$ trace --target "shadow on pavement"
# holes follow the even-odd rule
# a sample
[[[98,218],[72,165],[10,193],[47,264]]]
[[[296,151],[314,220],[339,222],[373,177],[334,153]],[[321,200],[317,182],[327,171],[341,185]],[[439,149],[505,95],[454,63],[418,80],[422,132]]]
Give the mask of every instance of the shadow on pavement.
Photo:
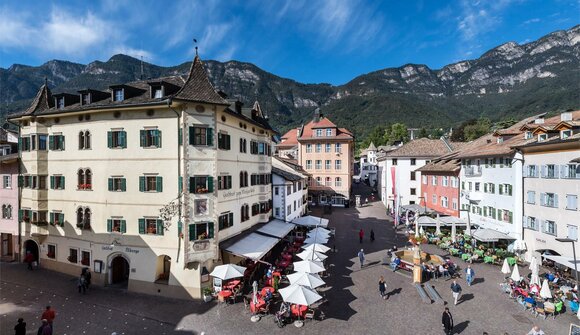
[[[482,283],[486,280],[483,278],[474,278],[472,284],[473,285]]]
[[[469,321],[464,321],[454,326],[452,334],[459,334],[463,332],[468,327]]]

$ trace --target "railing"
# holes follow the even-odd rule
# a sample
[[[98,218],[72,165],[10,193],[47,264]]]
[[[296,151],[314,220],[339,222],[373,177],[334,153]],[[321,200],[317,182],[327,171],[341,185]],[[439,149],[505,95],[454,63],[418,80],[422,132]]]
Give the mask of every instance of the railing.
[[[470,166],[465,168],[465,176],[471,177],[474,176],[481,176],[482,174],[482,170],[481,166]]]
[[[78,184],[77,189],[80,190],[92,190],[92,184]]]

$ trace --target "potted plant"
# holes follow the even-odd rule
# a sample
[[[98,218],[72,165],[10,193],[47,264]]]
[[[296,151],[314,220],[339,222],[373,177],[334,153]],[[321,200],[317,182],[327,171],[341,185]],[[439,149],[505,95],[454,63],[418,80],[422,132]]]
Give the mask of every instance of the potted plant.
[[[207,288],[204,288],[202,292],[203,292],[203,299],[206,303],[211,301],[212,299],[213,301],[213,290],[209,287],[205,287]]]

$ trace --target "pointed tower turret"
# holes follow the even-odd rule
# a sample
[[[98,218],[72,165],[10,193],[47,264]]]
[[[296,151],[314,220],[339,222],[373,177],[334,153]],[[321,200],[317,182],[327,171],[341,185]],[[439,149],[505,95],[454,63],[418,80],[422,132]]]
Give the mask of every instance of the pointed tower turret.
[[[33,115],[37,112],[49,109],[54,106],[53,101],[52,95],[45,78],[45,83],[42,85],[29,108],[22,115]]]
[[[196,55],[190,69],[189,74],[183,86],[172,98],[183,100],[205,103],[216,104],[228,106],[230,105],[226,100],[221,97],[212,85],[203,66],[200,56]]]

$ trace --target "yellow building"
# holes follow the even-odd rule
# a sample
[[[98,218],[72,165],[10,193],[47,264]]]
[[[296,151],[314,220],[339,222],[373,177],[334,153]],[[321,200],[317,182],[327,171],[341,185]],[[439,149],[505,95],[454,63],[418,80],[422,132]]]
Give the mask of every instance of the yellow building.
[[[176,76],[112,86],[106,91],[87,89],[74,94],[54,94],[44,85],[28,109],[9,118],[20,125],[21,173],[18,180],[21,191],[19,218],[23,235],[22,251],[34,254],[42,267],[78,276],[84,266],[93,270],[93,282],[100,285],[126,286],[132,291],[180,298],[201,297],[201,287],[210,285],[207,273],[222,262],[219,242],[237,234],[260,222],[266,223],[271,215],[271,138],[273,133],[256,102],[253,108],[242,109],[241,104],[228,101],[212,87],[200,59],[196,56],[187,78]]]

